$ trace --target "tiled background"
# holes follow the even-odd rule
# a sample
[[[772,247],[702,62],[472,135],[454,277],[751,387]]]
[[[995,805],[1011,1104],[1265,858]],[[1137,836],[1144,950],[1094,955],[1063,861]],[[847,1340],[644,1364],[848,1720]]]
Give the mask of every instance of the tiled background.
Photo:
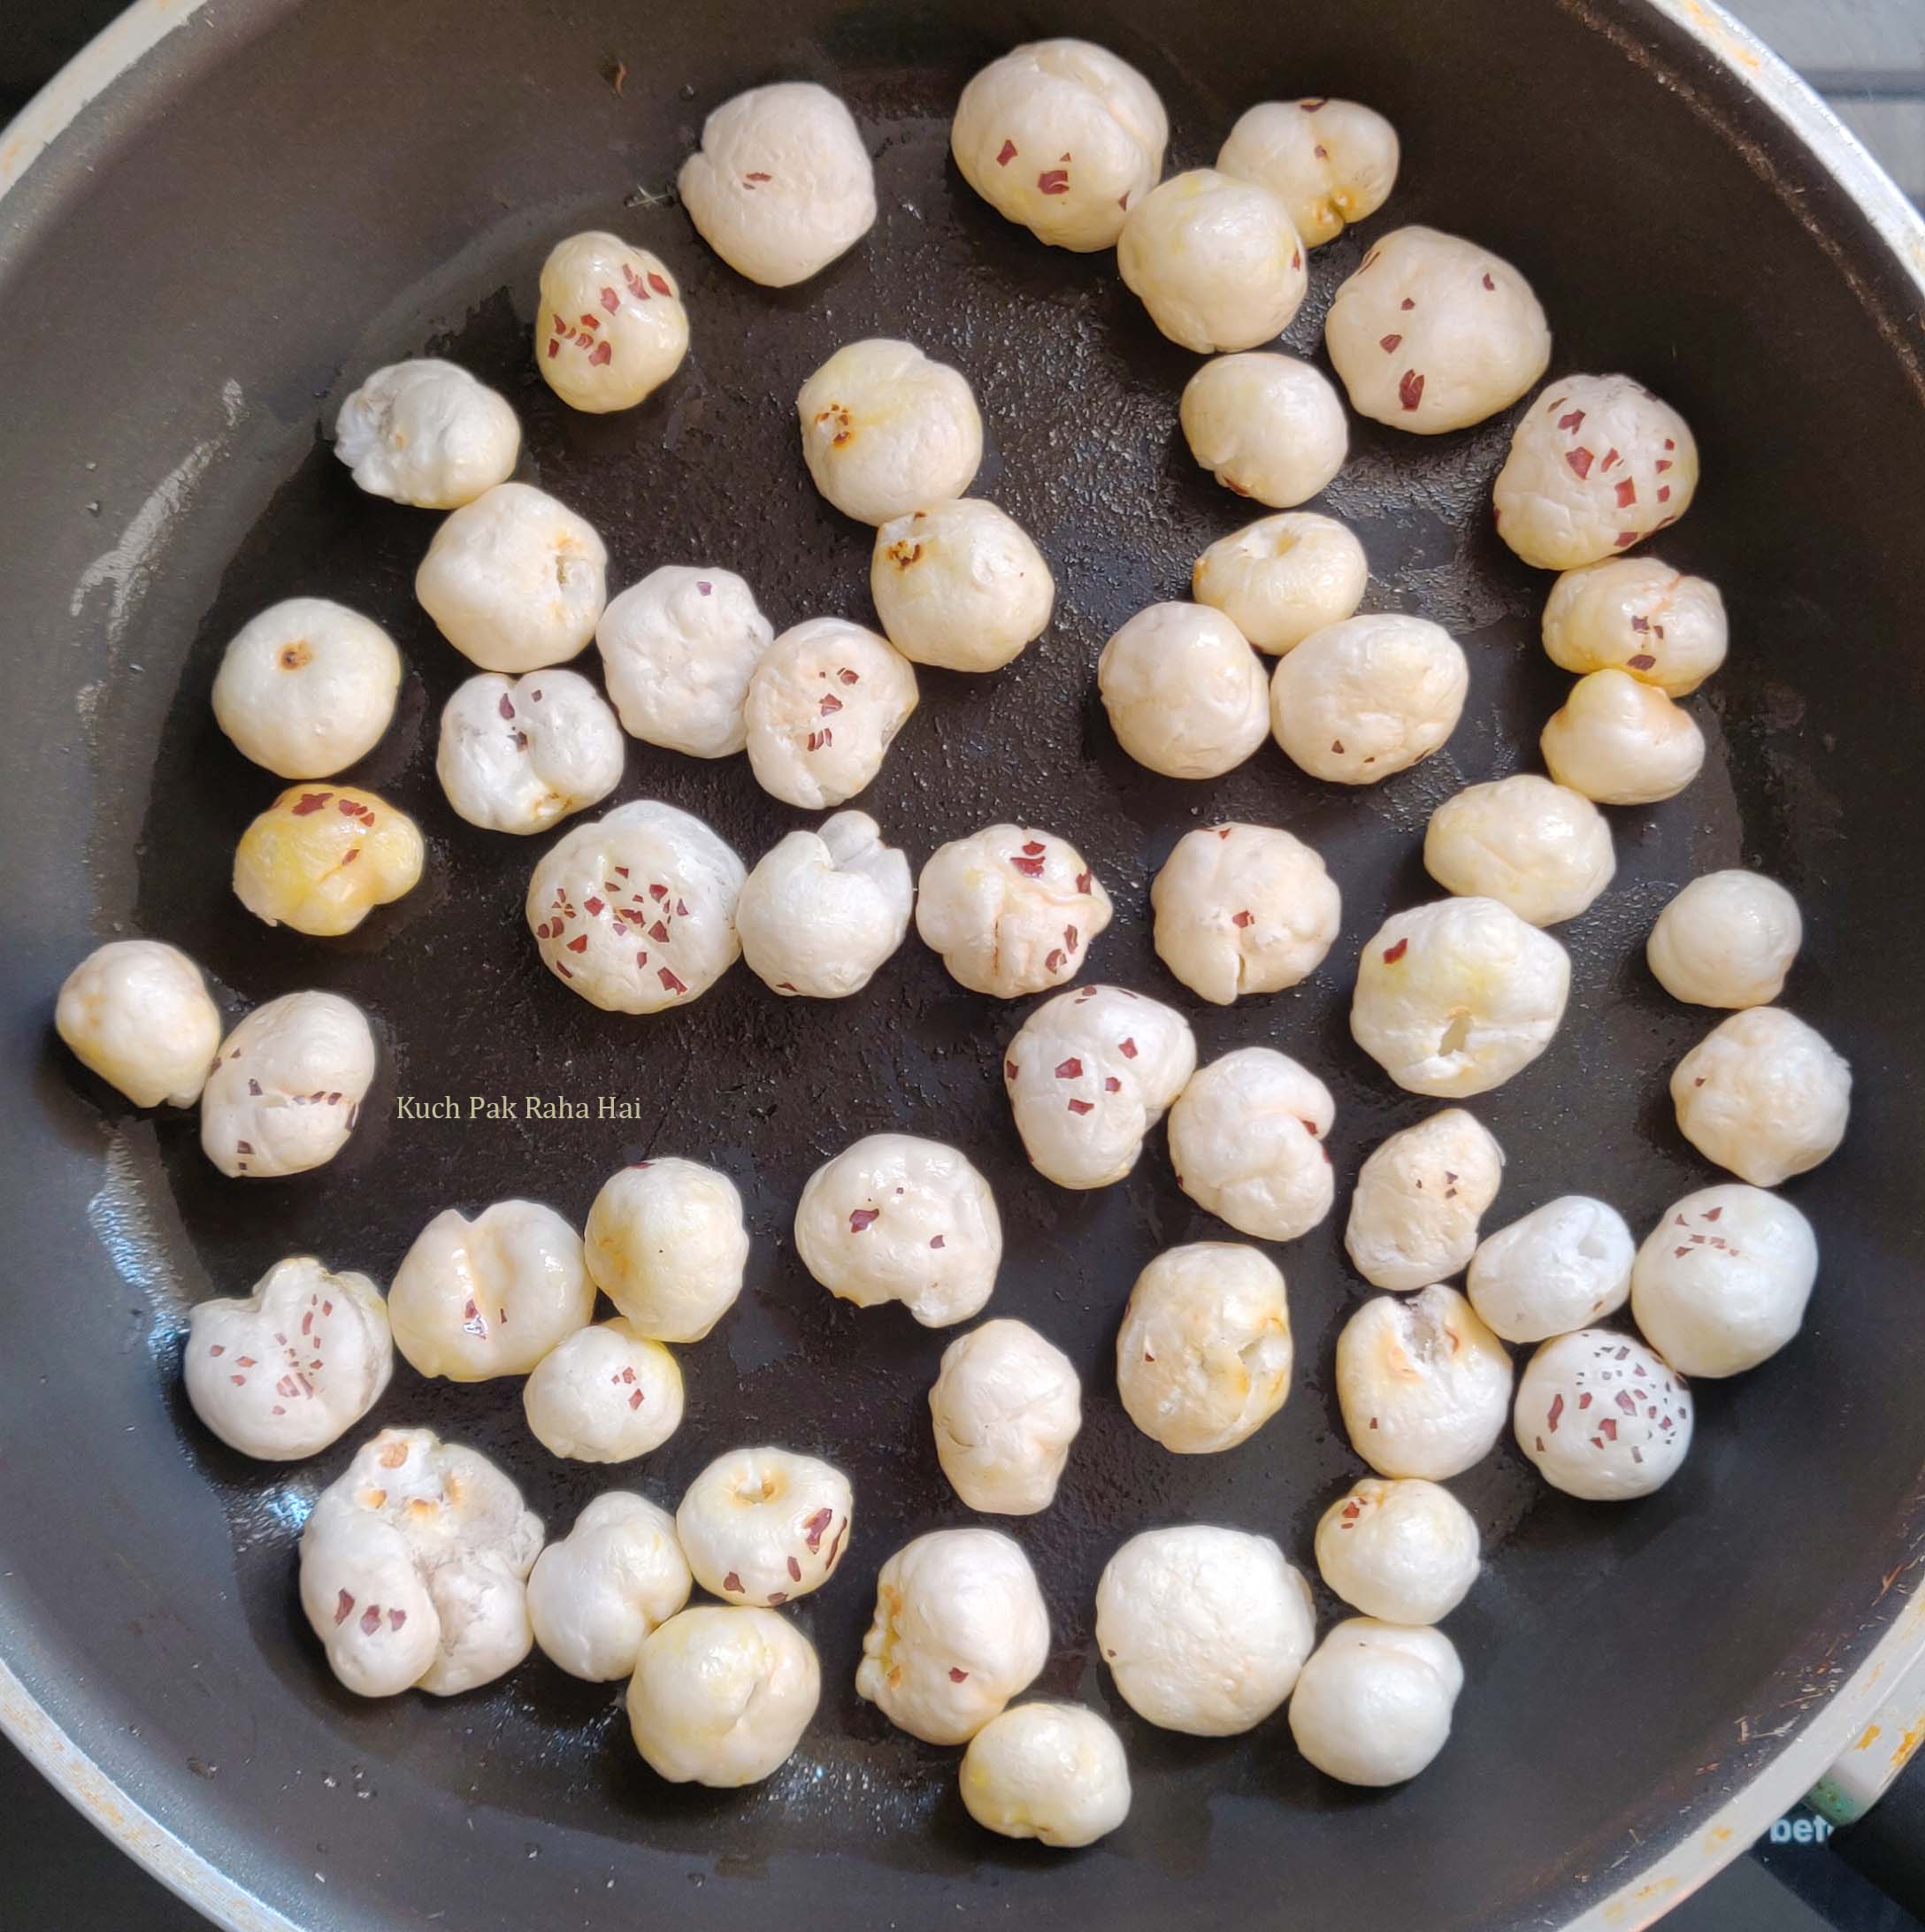
[[[1811,81],[1914,201],[1925,200],[1925,0],[1725,0],[1725,4]]]
[[[1726,0],[1733,11],[1806,76],[1914,200],[1925,201],[1925,0]],[[165,1892],[98,1836],[4,1743],[0,1743],[0,1932],[207,1932],[203,1920]],[[1668,1932],[1923,1932],[1925,1928],[1868,1885],[1832,1852],[1809,1813],[1795,1812],[1762,1844],[1665,1920]],[[12,115],[53,69],[119,10],[119,0],[0,0],[0,122]]]

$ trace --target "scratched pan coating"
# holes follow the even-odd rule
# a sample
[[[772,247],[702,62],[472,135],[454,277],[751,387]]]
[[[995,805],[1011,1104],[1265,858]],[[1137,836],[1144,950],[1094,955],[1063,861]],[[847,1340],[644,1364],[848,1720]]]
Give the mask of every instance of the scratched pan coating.
[[[1557,1923],[1674,1840],[1777,1749],[1885,1623],[1878,1579],[1902,1560],[1925,1443],[1912,1345],[1922,1109],[1912,1075],[1923,843],[1912,777],[1921,672],[1911,623],[1925,438],[1914,378],[1890,336],[1897,272],[1810,159],[1653,15],[1475,1],[1439,13],[1416,2],[1290,19],[1245,5],[836,7],[807,0],[629,12],[420,0],[409,9],[234,4],[165,44],[80,164],[28,183],[30,218],[0,258],[0,494],[16,564],[5,1160],[13,1271],[0,1303],[0,1584],[7,1653],[51,1708],[142,1803],[296,1923],[623,1928],[662,1905],[690,1928],[948,1922],[957,1913],[1129,1926]],[[1093,1587],[1114,1547],[1139,1528],[1197,1518],[1253,1529],[1308,1566],[1314,1524],[1359,1472],[1331,1394],[1335,1337],[1365,1292],[1341,1254],[1340,1217],[1277,1253],[1290,1281],[1299,1369],[1289,1406],[1255,1439],[1220,1457],[1172,1458],[1135,1433],[1114,1393],[1114,1328],[1132,1278],[1158,1248],[1224,1230],[1176,1190],[1160,1131],[1129,1184],[1089,1195],[1047,1184],[1026,1165],[1007,1116],[1000,1051],[1024,1012],[962,992],[914,938],[862,996],[784,1002],[740,967],[692,1007],[641,1020],[601,1013],[541,969],[520,913],[527,872],[548,840],[477,832],[452,816],[433,777],[434,719],[469,665],[435,635],[410,592],[433,520],[352,487],[321,428],[377,363],[447,353],[511,395],[526,426],[521,472],[588,516],[610,542],[613,587],[665,561],[740,571],[778,626],[835,611],[867,619],[868,533],[827,509],[799,459],[793,397],[837,345],[901,334],[965,369],[988,441],[979,493],[1036,535],[1057,574],[1059,605],[1045,638],[986,679],[922,672],[922,705],[861,801],[919,866],[936,844],[1001,816],[1047,826],[1082,848],[1118,903],[1085,976],[1173,1001],[1205,1056],[1269,1042],[1330,1082],[1338,1104],[1331,1146],[1346,1184],[1362,1154],[1429,1104],[1392,1088],[1348,1040],[1346,985],[1385,910],[1432,895],[1418,859],[1431,807],[1462,784],[1533,765],[1532,740],[1565,685],[1536,646],[1548,579],[1495,539],[1486,514],[1511,416],[1455,436],[1408,439],[1354,422],[1329,508],[1356,527],[1371,559],[1369,607],[1415,610],[1464,641],[1473,687],[1442,752],[1365,791],[1320,786],[1270,748],[1208,785],[1163,780],[1119,754],[1093,700],[1102,641],[1144,602],[1184,594],[1193,557],[1245,518],[1189,460],[1176,397],[1195,359],[1162,341],[1098,257],[1034,245],[962,185],[945,152],[946,113],[975,65],[1039,27],[1084,31],[1120,49],[1170,106],[1173,166],[1205,163],[1237,111],[1266,94],[1331,91],[1372,101],[1398,124],[1406,166],[1394,200],[1311,260],[1312,293],[1285,342],[1312,355],[1335,286],[1371,235],[1405,221],[1461,230],[1530,277],[1558,334],[1553,370],[1625,369],[1696,426],[1706,480],[1660,554],[1724,587],[1732,662],[1692,704],[1711,747],[1704,778],[1675,804],[1612,814],[1621,865],[1607,895],[1561,932],[1574,961],[1572,1010],[1550,1052],[1477,1109],[1510,1157],[1492,1226],[1567,1191],[1611,1198],[1638,1228],[1708,1176],[1671,1124],[1664,1079],[1712,1016],[1673,1005],[1644,969],[1641,944],[1658,908],[1698,871],[1745,863],[1798,895],[1809,923],[1788,999],[1853,1059],[1858,1108],[1844,1154],[1789,1191],[1818,1223],[1825,1270],[1805,1334],[1741,1382],[1704,1386],[1691,1460],[1660,1495],[1630,1508],[1588,1507],[1545,1491],[1508,1444],[1455,1484],[1492,1560],[1451,1628],[1468,1674],[1451,1744],[1407,1790],[1364,1795],[1323,1782],[1295,1755],[1281,1720],[1239,1740],[1184,1739],[1142,1725],[1092,1660]],[[649,1151],[713,1162],[740,1186],[755,1240],[748,1285],[705,1343],[682,1351],[688,1420],[664,1448],[614,1472],[548,1459],[527,1435],[516,1383],[426,1384],[403,1365],[364,1432],[415,1422],[496,1458],[556,1532],[614,1483],[671,1502],[724,1448],[765,1439],[831,1457],[857,1494],[850,1557],[794,1614],[821,1647],[824,1701],[791,1762],[742,1794],[673,1789],[628,1744],[617,1690],[533,1660],[478,1693],[362,1704],[337,1690],[296,1613],[293,1551],[300,1518],[354,1442],[281,1470],[216,1445],[185,1410],[175,1383],[183,1308],[307,1250],[387,1279],[435,1211],[532,1194],[579,1220],[605,1176]],[[991,1177],[1009,1254],[991,1314],[1022,1315],[1069,1351],[1085,1379],[1087,1420],[1055,1506],[1014,1534],[1039,1570],[1054,1623],[1039,1689],[1083,1698],[1117,1721],[1131,1752],[1137,1806],[1093,1851],[1067,1859],[978,1835],[954,1794],[954,1758],[893,1732],[851,1688],[877,1564],[907,1536],[967,1520],[935,1462],[924,1399],[946,1338],[895,1310],[858,1313],[807,1276],[788,1232],[807,1175],[850,1139],[884,1128],[960,1143]],[[231,990],[233,1008],[310,984],[336,988],[373,1016],[381,1072],[346,1153],[299,1181],[225,1182],[199,1157],[192,1116],[133,1114],[50,1044],[53,989],[94,937],[136,930],[183,945]],[[397,721],[354,776],[415,814],[430,841],[421,887],[331,944],[254,922],[232,899],[234,840],[278,786],[218,733],[207,695],[220,648],[266,602],[325,594],[368,611],[402,646],[407,669]],[[816,281],[756,290],[722,266],[658,194],[720,99],[778,74],[820,77],[847,96],[876,158],[881,214],[870,237]],[[1304,985],[1231,1010],[1205,1006],[1156,961],[1147,882],[1189,827],[1223,816],[1287,824],[1325,855],[1344,894],[1343,930]],[[681,278],[695,345],[682,372],[641,409],[592,418],[564,410],[534,376],[527,345],[536,268],[558,234],[604,224],[658,251]],[[764,796],[739,757],[709,764],[630,745],[620,799],[659,797],[712,823],[750,862],[802,816]],[[398,1121],[395,1097],[567,1095],[587,1120]]]

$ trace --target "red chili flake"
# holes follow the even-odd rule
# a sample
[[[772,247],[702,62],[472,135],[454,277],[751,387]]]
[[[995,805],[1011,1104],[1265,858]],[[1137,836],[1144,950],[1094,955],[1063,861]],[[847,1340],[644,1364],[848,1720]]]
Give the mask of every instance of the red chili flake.
[[[1298,104],[1303,112],[1316,112],[1326,105],[1329,97],[1313,97],[1300,100]]]
[[[1638,539],[1639,533],[1634,531],[1621,531],[1614,536],[1614,548],[1626,548],[1635,543]]]
[[[1642,652],[1628,660],[1628,668],[1637,671],[1647,671],[1655,665],[1657,660],[1653,656]]]
[[[1086,894],[1090,892],[1093,877],[1090,871],[1085,870],[1077,875],[1075,882],[1075,889],[1078,893]]]
[[[1300,270],[1302,266],[1302,255],[1300,248],[1293,250],[1290,264],[1292,270]]]
[[[1566,462],[1580,479],[1587,479],[1594,459],[1592,452],[1588,448],[1580,447],[1567,452]]]
[[[1577,1407],[1580,1412],[1589,1408],[1592,1403],[1593,1398],[1591,1392],[1586,1392],[1580,1394],[1578,1400]]]
[[[1487,291],[1494,292],[1494,283],[1490,274],[1487,271],[1482,277],[1482,286]]]
[[[1425,380],[1423,374],[1413,371],[1407,371],[1400,380],[1399,388],[1400,403],[1404,410],[1413,411],[1418,408],[1422,398]]]
[[[598,318],[591,313],[583,313],[579,318],[583,328],[592,332],[598,331],[601,325]]]
[[[406,1623],[408,1613],[404,1610],[397,1608],[390,1608],[387,1614],[390,1631],[397,1631]]]
[[[1600,466],[1601,470],[1607,471],[1615,465],[1620,459],[1618,452],[1614,445],[1608,448]]]
[[[1053,196],[1068,193],[1069,181],[1067,171],[1059,168],[1045,171],[1039,174],[1037,183],[1038,189],[1045,195]]]
[[[1232,916],[1232,924],[1239,929],[1246,929],[1254,924],[1254,915],[1247,909],[1241,909]]]
[[[786,1560],[786,1568],[792,1580],[799,1583],[801,1579],[801,1572],[799,1560],[792,1554]]]
[[[1706,1221],[1714,1223],[1722,1217],[1722,1206],[1702,1210],[1701,1218]]]
[[[585,952],[587,947],[588,938],[586,932],[568,941],[566,950],[579,954]]]
[[[1667,472],[1674,466],[1671,459],[1660,458],[1654,462],[1654,471],[1660,474]]]
[[[1016,1077],[1019,1071],[1018,1064],[1006,1058],[1004,1070],[1006,1080],[1012,1081]]]
[[[1068,1110],[1083,1116],[1093,1111],[1093,1103],[1077,1099],[1071,1099],[1068,1103]]]
[[[372,1636],[379,1629],[380,1622],[380,1611],[378,1605],[370,1605],[360,1618],[360,1628],[364,1634]]]
[[[350,1614],[355,1606],[356,1598],[343,1587],[339,1591],[334,1620],[337,1628]]]
[[[940,1250],[946,1248],[946,1236],[939,1234],[932,1238],[929,1246],[933,1250]]]
[[[1343,1521],[1347,1523],[1355,1522],[1361,1514],[1361,1506],[1355,1499],[1347,1501],[1342,1512]]]
[[[1671,439],[1665,439],[1663,442],[1663,448],[1668,451],[1675,450],[1676,445],[1675,441]]]
[[[1018,855],[1011,855],[1009,862],[1015,869],[1027,877],[1040,878],[1044,870],[1044,862],[1041,858],[1027,857]]]
[[[1617,1435],[1618,1424],[1615,1417],[1606,1417],[1600,1419],[1599,1425],[1599,1437],[1614,1443],[1618,1439]]]
[[[250,1142],[245,1139],[236,1139],[236,1150],[240,1154],[251,1155],[256,1152]]]
[[[788,1601],[788,1592],[771,1592],[767,1599],[769,1606],[777,1606]]]
[[[1559,430],[1574,432],[1580,428],[1585,418],[1585,412],[1581,410],[1573,410],[1557,420],[1556,426]]]
[[[773,179],[771,173],[755,170],[746,174],[744,178],[746,182],[752,183],[766,182]]]
[[[1565,1406],[1561,1392],[1554,1396],[1547,1414],[1547,1426],[1551,1432],[1555,1433]]]
[[[547,355],[552,360],[558,353],[560,343],[558,339],[551,337],[547,343]]]
[[[1660,502],[1668,502],[1671,494],[1669,486],[1659,486],[1656,494],[1656,500]]]
[[[738,1573],[732,1571],[725,1575],[724,1581],[724,1590],[728,1592],[741,1593],[744,1588]]]
[[[879,1210],[871,1208],[858,1208],[851,1212],[848,1218],[851,1233],[859,1233],[867,1230],[879,1218]]]
[[[591,896],[584,901],[585,909],[590,916],[599,916],[605,910],[605,902],[598,897]]]
[[[1405,937],[1384,950],[1383,958],[1385,963],[1395,963],[1402,958],[1407,951],[1408,940]]]
[[[1065,947],[1073,952],[1078,942],[1078,930],[1074,924],[1067,925],[1063,930]]]
[[[663,295],[671,295],[675,293],[669,281],[656,272],[649,271],[647,276],[648,284],[657,293]]]
[[[1055,1077],[1059,1079],[1076,1078],[1082,1077],[1084,1070],[1080,1058],[1071,1056],[1060,1062],[1055,1070]]]
[[[1625,1414],[1635,1415],[1637,1412],[1637,1404],[1635,1397],[1628,1391],[1621,1390],[1615,1392],[1614,1400],[1619,1409]]]
[[[1006,138],[996,158],[998,165],[1006,166],[1009,161],[1016,157],[1018,151],[1014,143]]]
[[[819,715],[827,716],[838,713],[843,709],[842,702],[832,694],[824,694],[820,700],[818,709]]]
[[[1047,971],[1054,973],[1060,970],[1067,962],[1067,956],[1062,949],[1053,949],[1046,957],[1045,965]]]
[[[805,1520],[801,1527],[807,1546],[813,1555],[819,1551],[820,1541],[833,1518],[833,1510],[824,1506]]]
[[[549,925],[547,922],[543,922],[535,928],[535,935],[539,939],[545,940],[551,936]]]
[[[334,794],[327,792],[303,794],[290,809],[290,816],[306,816],[322,809]]]
[[[675,908],[676,916],[684,917],[689,916],[689,909],[684,901],[678,898]]]
[[[1124,1039],[1120,1044],[1119,1050],[1124,1057],[1132,1060],[1138,1056],[1138,1049],[1132,1037]]]
[[[249,1093],[250,1097],[263,1097],[263,1090],[257,1079],[250,1077],[248,1083]]]
[[[1617,507],[1629,507],[1636,502],[1636,487],[1634,479],[1627,478],[1619,481],[1615,487],[1615,496]]]
[[[842,668],[838,674],[840,681],[846,686],[853,686],[859,682],[859,673],[850,668]]]
[[[244,1386],[246,1382],[245,1375],[234,1374],[230,1376],[230,1380],[233,1384],[238,1386]]]
[[[849,1528],[849,1521],[846,1517],[837,1530],[832,1541],[827,1560],[827,1567],[832,1570],[834,1567],[842,1538]]]
[[[667,944],[670,939],[669,930],[663,923],[658,920],[648,929],[648,936],[659,944]]]
[[[500,698],[498,705],[498,712],[502,720],[511,720],[516,715],[510,698],[504,693]]]
[[[671,993],[682,993],[687,991],[686,985],[667,967],[658,968],[658,978],[664,989]]]
[[[1393,353],[1404,339],[1400,334],[1392,333],[1380,338],[1379,347],[1386,354]]]
[[[612,346],[608,341],[602,341],[597,343],[589,356],[588,361],[590,366],[600,366],[609,364],[612,359]]]
[[[1691,1250],[1691,1246],[1687,1245],[1677,1246],[1674,1251],[1674,1258],[1682,1258],[1687,1255]]]
[[[957,1667],[950,1667],[948,1674],[951,1681],[959,1684],[966,1681],[969,1675],[967,1671]]]
[[[1111,1076],[1105,1078],[1105,1090],[1112,1093],[1121,1092],[1122,1082],[1117,1077]]]
[[[1328,150],[1321,144],[1314,146],[1314,157],[1320,160],[1328,159]]]
[[[225,1345],[216,1344],[211,1346],[209,1353],[211,1356],[218,1358],[225,1354]]]
[[[1333,740],[1331,748],[1333,754],[1341,755],[1345,752],[1345,747],[1340,740]]]

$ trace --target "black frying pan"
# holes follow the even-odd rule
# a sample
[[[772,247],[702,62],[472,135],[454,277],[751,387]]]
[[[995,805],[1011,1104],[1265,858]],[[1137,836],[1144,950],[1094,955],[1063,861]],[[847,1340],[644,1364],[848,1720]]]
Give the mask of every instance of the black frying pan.
[[[0,1651],[7,1718],[104,1820],[234,1924],[631,1928],[938,1924],[1312,1925],[1330,1932],[1646,1919],[1756,1830],[1862,1700],[1866,1658],[1919,1630],[1909,1569],[1925,1464],[1915,1270],[1925,1096],[1914,1077],[1925,829],[1916,809],[1918,510],[1925,497],[1918,288],[1863,211],[1723,59],[1651,5],[1420,1],[1288,11],[1239,1],[837,7],[824,0],[640,9],[613,0],[212,0],[87,111],[5,202],[0,239],[0,529],[7,555],[7,1133],[0,1170],[12,1260],[0,1300]],[[1553,1047],[1513,1085],[1478,1104],[1511,1156],[1499,1216],[1570,1189],[1597,1190],[1643,1224],[1706,1173],[1672,1127],[1663,1082],[1708,1016],[1672,1004],[1641,962],[1655,909],[1688,876],[1719,864],[1771,870],[1800,895],[1810,940],[1789,993],[1855,1062],[1858,1108],[1845,1149],[1793,1185],[1826,1244],[1807,1330],[1792,1349],[1737,1384],[1704,1385],[1698,1444],[1681,1476],[1623,1509],[1550,1493],[1506,1447],[1457,1484],[1492,1560],[1453,1624],[1469,1669],[1455,1736],[1430,1775],[1383,1796],[1319,1778],[1276,1723],[1221,1744],[1135,1721],[1088,1641],[1097,1571],[1116,1544],[1147,1525],[1197,1517],[1273,1533],[1306,1562],[1326,1502],[1357,1473],[1330,1398],[1336,1330],[1361,1292],[1332,1222],[1288,1251],[1300,1383],[1281,1418],[1228,1455],[1170,1459],[1128,1426],[1114,1399],[1110,1342],[1141,1263],[1162,1245],[1221,1231],[1175,1189],[1159,1138],[1130,1184],[1093,1196],[1051,1188],[1025,1165],[1007,1119],[996,1062],[1016,1011],[962,993],[913,941],[863,997],[836,1005],[778,1003],[743,969],[686,1012],[636,1022],[571,1000],[537,965],[520,892],[540,842],[484,836],[454,819],[432,774],[433,718],[468,666],[433,634],[410,594],[433,519],[362,495],[321,433],[370,365],[429,349],[501,385],[526,426],[525,474],[588,513],[625,584],[656,563],[702,557],[743,571],[781,625],[865,609],[868,536],[822,504],[802,472],[791,399],[836,344],[898,332],[975,381],[992,441],[979,484],[1041,541],[1062,587],[1046,640],[988,680],[924,676],[924,704],[863,801],[918,862],[939,840],[994,816],[1028,816],[1067,834],[1092,858],[1122,908],[1093,972],[1175,1000],[1207,1055],[1274,1041],[1325,1074],[1346,1179],[1364,1150],[1430,1104],[1388,1089],[1344,1023],[1355,949],[1387,908],[1428,896],[1417,836],[1431,806],[1465,782],[1527,764],[1563,681],[1536,648],[1547,579],[1495,540],[1486,488],[1508,435],[1503,420],[1438,440],[1355,426],[1329,508],[1354,521],[1370,552],[1372,602],[1440,619],[1469,649],[1474,686],[1465,722],[1444,753],[1380,788],[1325,788],[1266,750],[1204,787],[1160,781],[1131,764],[1090,695],[1101,641],[1128,613],[1182,593],[1192,556],[1243,518],[1189,459],[1174,428],[1190,357],[1163,341],[1106,257],[1052,251],[999,219],[962,185],[945,153],[947,114],[962,79],[1002,47],[1040,32],[1083,32],[1115,45],[1162,89],[1175,124],[1172,166],[1207,161],[1252,100],[1314,89],[1372,102],[1405,140],[1392,206],[1313,258],[1313,294],[1286,341],[1304,351],[1374,228],[1423,220],[1476,235],[1527,272],[1558,334],[1554,368],[1636,372],[1685,411],[1706,452],[1699,504],[1661,547],[1725,586],[1736,648],[1695,708],[1714,754],[1704,778],[1672,804],[1615,814],[1620,877],[1568,930],[1573,1007]],[[745,1438],[820,1451],[852,1473],[859,1496],[855,1561],[801,1607],[829,1689],[795,1759],[747,1794],[665,1788],[630,1749],[615,1699],[537,1660],[453,1703],[338,1690],[296,1615],[292,1547],[303,1511],[353,1444],[278,1472],[226,1453],[179,1398],[177,1340],[191,1302],[309,1249],[384,1278],[436,1209],[533,1192],[578,1217],[614,1165],[651,1147],[725,1166],[744,1189],[756,1239],[751,1283],[707,1343],[684,1353],[691,1408],[679,1435],[622,1479],[668,1500],[717,1449]],[[1136,1809],[1115,1838],[1081,1856],[993,1841],[968,1823],[953,1769],[855,1699],[849,1681],[880,1558],[912,1532],[965,1518],[935,1468],[923,1404],[943,1340],[896,1311],[859,1315],[807,1278],[787,1238],[800,1185],[829,1152],[891,1124],[955,1138],[986,1166],[1011,1235],[998,1307],[1067,1346],[1088,1381],[1089,1419],[1057,1506],[1013,1526],[1044,1578],[1056,1634],[1039,1690],[1086,1698],[1117,1719],[1137,1776]],[[418,816],[431,838],[428,881],[349,939],[325,945],[257,924],[226,886],[228,858],[246,820],[277,788],[226,745],[206,702],[226,639],[265,602],[324,592],[371,612],[409,660],[396,727],[357,774]],[[203,1161],[191,1116],[132,1114],[53,1043],[53,990],[98,938],[134,930],[186,947],[233,990],[234,1006],[324,983],[376,1016],[386,1054],[361,1131],[334,1166],[289,1183],[234,1184]],[[787,74],[848,96],[871,141],[883,211],[872,236],[814,283],[780,295],[740,281],[660,198],[704,113],[738,88]],[[1171,844],[1205,813],[1288,823],[1326,853],[1346,900],[1344,935],[1323,970],[1292,993],[1226,1012],[1199,1007],[1154,959],[1145,890]],[[536,379],[525,327],[541,256],[554,237],[612,225],[675,265],[695,319],[683,372],[630,414],[570,414]],[[371,1426],[421,1421],[497,1455],[557,1533],[608,1476],[550,1460],[530,1441],[513,1385],[426,1386],[403,1368]],[[739,762],[702,764],[632,745],[622,797],[658,795],[709,818],[752,858],[794,822]],[[639,1118],[539,1127],[398,1124],[395,1093],[609,1093],[635,1100]]]

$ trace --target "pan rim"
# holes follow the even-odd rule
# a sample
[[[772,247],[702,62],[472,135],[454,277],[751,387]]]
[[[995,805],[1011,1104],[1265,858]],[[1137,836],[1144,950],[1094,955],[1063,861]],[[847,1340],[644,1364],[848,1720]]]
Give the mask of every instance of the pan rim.
[[[1624,1932],[1665,1913],[1745,1851],[1842,1755],[1889,1690],[1925,1655],[1925,1591],[1907,1598],[1873,1649],[1785,1748],[1682,1840],[1631,1871],[1615,1890],[1561,1924],[1561,1932]],[[301,1928],[148,1811],[64,1728],[4,1654],[0,1654],[0,1732],[102,1833],[171,1890],[226,1932],[304,1932]],[[1714,0],[1639,0],[1691,41],[1746,93],[1763,104],[1847,194],[1910,281],[1925,295],[1925,218],[1833,111],[1780,57]],[[102,96],[202,11],[208,0],[136,0],[61,68],[0,133],[0,204]],[[1584,0],[1557,0],[1584,17],[1591,11]]]

